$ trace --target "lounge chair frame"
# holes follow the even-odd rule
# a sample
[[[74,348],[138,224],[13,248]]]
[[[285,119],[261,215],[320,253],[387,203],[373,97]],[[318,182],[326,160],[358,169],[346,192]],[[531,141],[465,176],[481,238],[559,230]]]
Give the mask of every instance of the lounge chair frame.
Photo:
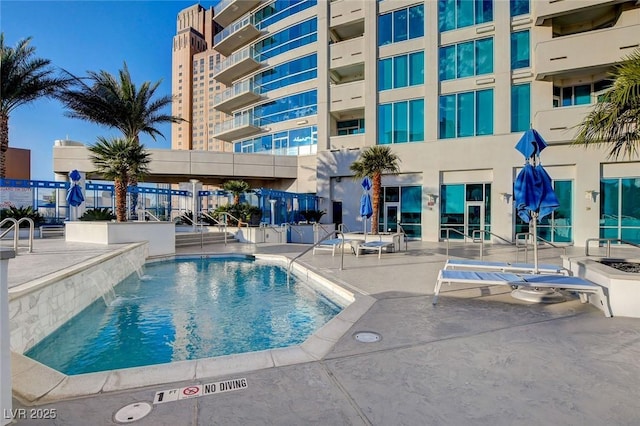
[[[525,273],[533,274],[536,268],[534,264],[526,263],[517,263],[490,261],[484,261],[468,259],[448,259],[445,264],[444,270],[462,270],[466,269],[477,270],[489,270],[506,272]],[[549,264],[539,264],[537,269],[539,274],[552,274],[571,275],[568,270],[560,266]]]

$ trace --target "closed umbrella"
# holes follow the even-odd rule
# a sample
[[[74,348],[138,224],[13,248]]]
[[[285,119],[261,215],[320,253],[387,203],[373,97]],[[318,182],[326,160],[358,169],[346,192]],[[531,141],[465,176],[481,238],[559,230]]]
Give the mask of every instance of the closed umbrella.
[[[371,217],[373,213],[371,198],[369,192],[371,186],[371,182],[369,177],[365,177],[361,183],[361,185],[363,188],[363,193],[361,197],[360,204],[359,215],[362,219],[364,223],[364,232],[365,240],[367,232],[366,229],[367,219]]]
[[[525,165],[516,178],[514,185],[514,202],[519,216],[526,223],[531,223],[534,242],[534,273],[538,273],[537,222],[550,214],[560,206],[553,187],[551,178],[540,163],[540,152],[548,145],[535,129],[528,129],[516,145],[516,149],[525,156]]]
[[[72,184],[67,194],[66,198],[68,205],[73,207],[77,207],[81,205],[84,201],[84,197],[82,193],[82,190],[78,183],[80,181],[81,177],[80,173],[76,170],[72,170],[69,175],[70,179],[72,180]]]

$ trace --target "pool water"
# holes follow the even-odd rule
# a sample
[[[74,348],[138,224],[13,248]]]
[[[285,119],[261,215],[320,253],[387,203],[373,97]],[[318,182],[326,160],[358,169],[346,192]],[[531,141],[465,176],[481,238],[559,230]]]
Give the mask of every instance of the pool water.
[[[179,259],[148,264],[142,277],[134,273],[115,287],[115,298],[106,302],[99,299],[31,349],[25,355],[61,372],[70,375],[249,352],[298,345],[338,313],[341,308],[294,278],[288,281],[286,268],[247,259],[199,259]]]

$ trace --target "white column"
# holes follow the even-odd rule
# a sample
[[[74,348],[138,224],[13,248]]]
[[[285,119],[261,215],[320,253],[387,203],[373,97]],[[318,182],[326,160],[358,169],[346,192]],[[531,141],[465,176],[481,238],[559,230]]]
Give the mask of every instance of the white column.
[[[8,300],[8,260],[16,256],[13,250],[5,248],[0,248],[0,425],[3,426],[11,422],[12,396],[10,358],[10,342]]]
[[[275,225],[275,205],[277,200],[273,199],[269,200],[268,200],[271,206],[270,207],[271,221],[271,225]]]
[[[191,209],[193,213],[193,230],[195,233],[196,229],[197,218],[200,211],[198,191],[202,189],[202,185],[199,180],[195,179],[191,179],[190,182],[192,186],[191,190],[192,194],[192,204]]]

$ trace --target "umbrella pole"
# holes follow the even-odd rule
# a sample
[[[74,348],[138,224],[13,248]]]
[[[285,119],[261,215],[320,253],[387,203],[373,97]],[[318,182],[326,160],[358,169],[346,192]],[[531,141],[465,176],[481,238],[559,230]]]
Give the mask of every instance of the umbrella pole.
[[[539,272],[538,254],[537,233],[537,228],[538,212],[532,212],[531,215],[531,219],[533,222],[533,240],[534,240],[533,244],[534,244],[533,248],[534,252],[534,274],[538,274]]]

